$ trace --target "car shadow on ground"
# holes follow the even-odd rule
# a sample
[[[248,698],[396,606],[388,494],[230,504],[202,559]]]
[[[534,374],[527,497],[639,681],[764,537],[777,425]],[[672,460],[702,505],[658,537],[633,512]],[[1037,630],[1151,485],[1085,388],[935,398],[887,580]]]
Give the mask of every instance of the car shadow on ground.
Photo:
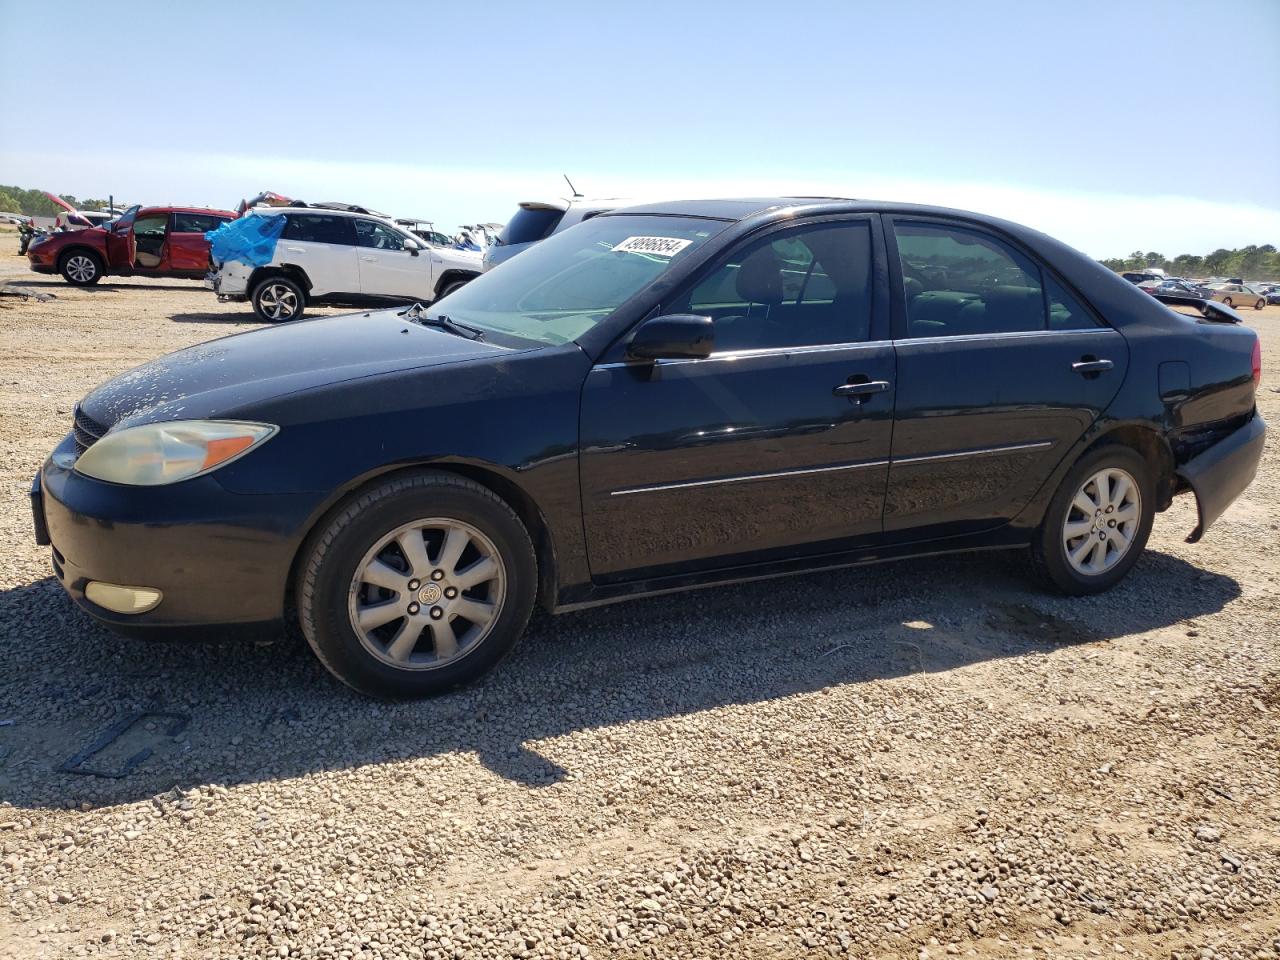
[[[727,705],[759,703],[828,687],[933,674],[999,658],[1044,656],[1071,644],[1100,642],[1213,614],[1241,593],[1236,580],[1151,552],[1124,583],[1106,595],[1075,600],[1049,595],[1023,575],[1023,554],[935,558],[723,587],[552,616],[537,613],[513,656],[479,684],[432,700],[392,704],[364,698],[331,679],[295,634],[276,633],[268,640],[152,641],[116,638],[75,609],[52,578],[0,593],[0,657],[7,666],[0,688],[0,733],[0,799],[24,808],[115,805],[202,783],[241,784],[465,751],[502,777],[537,786],[559,782],[567,772],[537,753],[537,741],[609,725],[687,715]],[[183,714],[190,723],[174,737],[167,718],[144,719],[88,762],[110,772],[142,757],[127,775],[117,780],[65,772],[59,767],[136,712],[148,709]]]
[[[173,292],[194,291],[202,288],[194,283],[188,285],[160,284],[149,283],[144,286],[130,283],[105,282],[89,285],[75,285],[60,279],[31,279],[25,276],[6,278],[15,286],[43,287],[58,288],[70,291],[77,291],[89,293],[112,292],[123,290],[136,291],[141,289]]]

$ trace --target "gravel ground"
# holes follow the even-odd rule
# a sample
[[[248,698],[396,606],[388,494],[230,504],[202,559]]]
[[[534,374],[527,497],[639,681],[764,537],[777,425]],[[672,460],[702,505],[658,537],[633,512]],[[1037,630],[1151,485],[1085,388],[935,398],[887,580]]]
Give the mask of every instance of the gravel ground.
[[[1259,480],[1196,547],[1184,544],[1194,509],[1184,500],[1158,519],[1146,559],[1108,596],[1067,601],[1028,583],[1018,554],[924,560],[642,601],[554,618],[538,616],[514,657],[480,686],[429,702],[391,706],[359,698],[328,676],[296,638],[155,644],[112,637],[70,607],[31,538],[26,488],[41,459],[68,428],[73,402],[102,379],[174,348],[250,327],[251,315],[190,283],[120,280],[84,292],[38,277],[60,299],[42,304],[0,299],[0,542],[7,556],[0,596],[0,956],[441,958],[530,957],[1275,957],[1280,955],[1280,508],[1280,431],[1272,431]],[[60,773],[57,767],[121,718],[146,707],[191,718],[176,736],[162,717],[140,722],[94,762],[117,766],[145,747],[153,753],[121,780]],[[1280,425],[1280,307],[1249,315],[1264,339],[1262,410]],[[24,274],[12,235],[1,235],[0,277]]]

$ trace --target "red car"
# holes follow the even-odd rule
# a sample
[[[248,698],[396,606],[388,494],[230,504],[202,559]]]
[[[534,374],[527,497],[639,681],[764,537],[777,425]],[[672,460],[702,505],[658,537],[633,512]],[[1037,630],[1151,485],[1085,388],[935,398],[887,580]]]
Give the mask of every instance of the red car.
[[[105,275],[156,276],[201,279],[208,269],[209,245],[204,234],[237,217],[232,211],[189,207],[135,207],[129,209],[117,220],[105,226],[48,235],[32,240],[27,253],[33,270],[42,273],[59,273],[71,284],[92,285]]]

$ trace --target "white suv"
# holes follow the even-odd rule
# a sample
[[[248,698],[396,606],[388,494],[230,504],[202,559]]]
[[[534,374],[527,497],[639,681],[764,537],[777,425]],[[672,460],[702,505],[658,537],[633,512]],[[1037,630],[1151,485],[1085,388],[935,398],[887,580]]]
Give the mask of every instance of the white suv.
[[[216,238],[206,285],[223,300],[250,301],[259,319],[270,322],[299,319],[308,304],[360,305],[389,302],[432,302],[460,287],[481,273],[481,254],[429,244],[387,219],[363,213],[316,207],[256,208],[245,217],[283,217],[284,223],[269,259],[264,262],[260,250],[241,259],[233,256],[218,260]]]

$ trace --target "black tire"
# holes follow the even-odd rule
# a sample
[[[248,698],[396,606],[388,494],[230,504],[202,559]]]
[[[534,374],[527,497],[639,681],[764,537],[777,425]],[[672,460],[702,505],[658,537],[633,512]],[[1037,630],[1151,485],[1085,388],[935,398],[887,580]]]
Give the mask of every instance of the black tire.
[[[1223,301],[1224,305],[1228,307],[1232,307],[1232,301],[1230,297],[1226,297]]]
[[[1086,453],[1068,473],[1049,505],[1032,546],[1033,561],[1041,576],[1064,594],[1078,596],[1098,593],[1108,590],[1124,578],[1140,557],[1149,537],[1154,517],[1155,494],[1151,468],[1145,459],[1132,448],[1116,444],[1106,444]],[[1064,526],[1076,494],[1091,476],[1106,468],[1117,468],[1126,471],[1135,482],[1140,496],[1139,514],[1136,530],[1126,552],[1107,569],[1097,574],[1085,575],[1075,569],[1069,559],[1064,541]]]
[[[324,666],[344,683],[365,694],[388,699],[416,698],[438,694],[476,679],[490,671],[508,654],[526,627],[537,593],[537,564],[529,534],[515,512],[500,498],[480,484],[447,472],[425,470],[395,475],[374,485],[345,502],[318,527],[305,547],[297,576],[296,593],[299,621],[305,638]],[[395,667],[369,650],[354,627],[348,605],[353,578],[369,551],[388,534],[425,517],[457,520],[479,530],[494,546],[505,570],[506,590],[491,628],[469,648],[439,665],[412,669]]]
[[[83,249],[73,249],[65,252],[59,259],[59,272],[68,283],[78,286],[89,286],[98,283],[103,274],[104,265],[100,256],[91,250]]]
[[[1262,310],[1265,304],[1265,299],[1259,298],[1256,302],[1254,306],[1255,310]]]
[[[466,276],[458,278],[451,279],[442,285],[437,295],[437,300],[444,298],[464,286],[475,277]]]
[[[287,322],[299,319],[303,316],[306,304],[306,296],[300,284],[285,275],[274,275],[264,279],[256,285],[251,296],[254,312],[261,321],[269,323]]]

